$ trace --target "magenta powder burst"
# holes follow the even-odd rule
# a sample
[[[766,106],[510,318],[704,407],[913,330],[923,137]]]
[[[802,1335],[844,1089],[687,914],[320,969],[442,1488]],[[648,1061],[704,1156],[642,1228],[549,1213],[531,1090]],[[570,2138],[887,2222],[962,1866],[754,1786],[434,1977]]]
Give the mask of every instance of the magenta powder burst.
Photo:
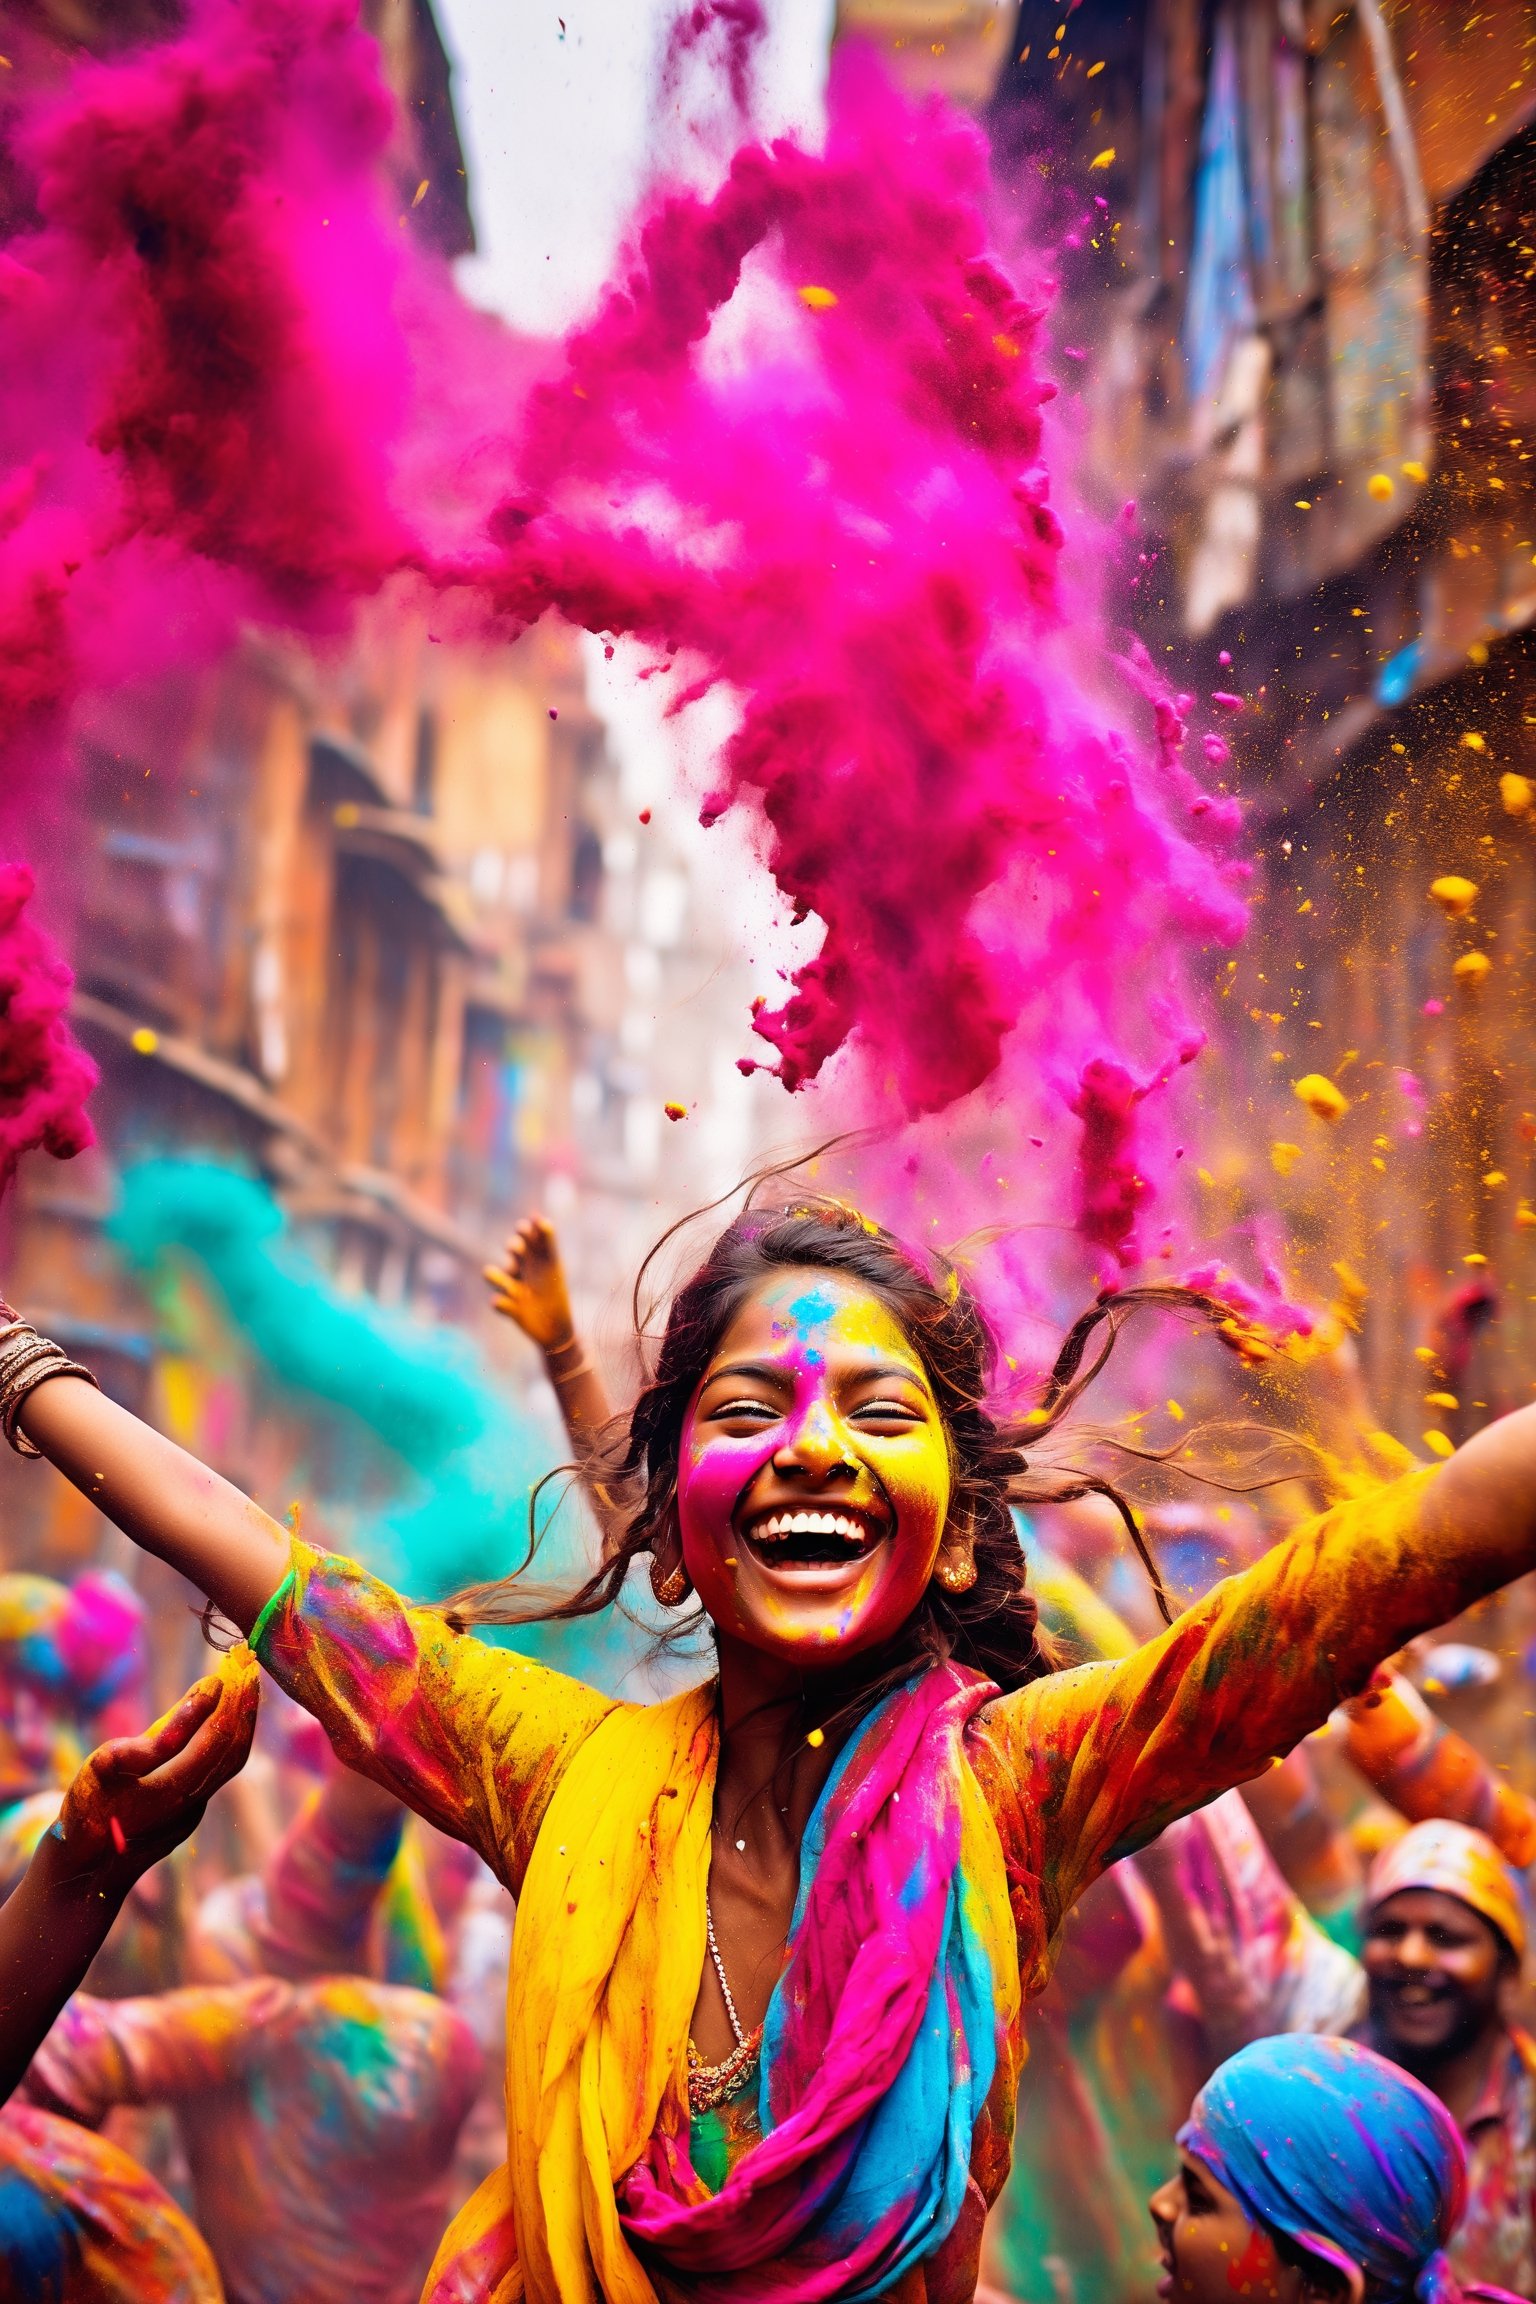
[[[835,58],[825,148],[748,142],[710,193],[662,188],[647,205],[616,283],[564,347],[522,347],[467,308],[387,211],[378,164],[390,122],[372,51],[341,0],[195,0],[177,39],[81,66],[23,116],[15,141],[41,220],[0,254],[0,407],[9,464],[0,484],[0,723],[17,787],[46,775],[59,720],[81,690],[223,646],[243,617],[337,630],[355,599],[402,575],[449,593],[458,632],[505,638],[550,612],[675,658],[678,704],[719,688],[736,710],[705,816],[743,809],[789,910],[823,923],[821,946],[754,1024],[787,1088],[827,1081],[850,1111],[902,1128],[989,1099],[1029,1113],[1048,1139],[1056,1200],[1116,1269],[1134,1262],[1168,1163],[1147,1113],[1202,1039],[1185,987],[1192,960],[1243,929],[1236,812],[1182,764],[1183,719],[1142,658],[1111,646],[1095,600],[1063,568],[1125,548],[1073,514],[1070,552],[1048,466],[1045,306],[994,253],[988,154],[980,129],[937,102],[909,103],[857,47]],[[758,11],[738,5],[724,25],[733,75]]]

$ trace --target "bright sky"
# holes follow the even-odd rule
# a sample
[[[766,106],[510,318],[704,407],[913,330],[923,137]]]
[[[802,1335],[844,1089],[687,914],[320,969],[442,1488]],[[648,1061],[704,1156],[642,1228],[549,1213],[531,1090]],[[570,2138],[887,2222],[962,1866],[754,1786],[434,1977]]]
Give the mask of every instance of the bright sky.
[[[678,94],[662,99],[660,81],[668,29],[681,13],[685,0],[435,0],[439,24],[456,66],[455,103],[465,147],[479,252],[459,268],[466,294],[525,330],[559,331],[587,309],[606,278],[634,202],[660,168],[697,172],[704,156],[700,122],[709,111],[698,75]],[[813,136],[819,131],[834,0],[767,0],[769,32],[760,63],[755,128],[771,134],[793,126]]]

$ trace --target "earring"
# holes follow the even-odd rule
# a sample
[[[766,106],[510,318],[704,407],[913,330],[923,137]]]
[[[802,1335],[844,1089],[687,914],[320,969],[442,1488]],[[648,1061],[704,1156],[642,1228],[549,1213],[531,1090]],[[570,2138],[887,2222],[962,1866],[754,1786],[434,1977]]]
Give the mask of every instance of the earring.
[[[969,1551],[940,1556],[935,1571],[937,1579],[946,1592],[957,1595],[971,1589],[977,1581],[977,1571],[974,1558]]]
[[[649,1573],[652,1591],[659,1606],[675,1607],[683,1600],[690,1588],[686,1570],[680,1561],[669,1573],[663,1573],[661,1561],[652,1556]]]

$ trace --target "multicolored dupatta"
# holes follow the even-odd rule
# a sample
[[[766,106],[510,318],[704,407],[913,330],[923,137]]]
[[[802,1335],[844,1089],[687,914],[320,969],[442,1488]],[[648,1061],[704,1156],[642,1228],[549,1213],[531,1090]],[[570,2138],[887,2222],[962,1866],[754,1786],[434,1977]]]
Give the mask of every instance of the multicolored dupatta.
[[[762,2138],[711,2196],[689,2164],[685,2044],[704,1957],[704,1905],[717,1744],[713,1688],[607,1717],[579,1749],[554,1796],[523,1887],[509,1985],[509,2159],[456,2218],[430,2275],[423,2304],[657,2304],[657,2293],[727,2295],[743,2304],[854,2304],[883,2292],[948,2237],[965,2199],[973,2133],[995,2073],[999,2041],[1017,2011],[1020,1979],[1000,1841],[963,1749],[965,1724],[996,1691],[973,1674],[945,1665],[885,1699],[840,1757],[808,1827],[788,1955],[764,2028]]]

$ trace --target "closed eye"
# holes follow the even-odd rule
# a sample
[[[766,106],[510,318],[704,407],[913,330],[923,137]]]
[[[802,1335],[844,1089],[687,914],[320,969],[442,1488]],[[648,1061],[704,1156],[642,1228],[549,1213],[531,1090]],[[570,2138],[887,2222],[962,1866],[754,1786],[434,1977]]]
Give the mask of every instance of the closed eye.
[[[747,1420],[761,1422],[777,1421],[783,1412],[776,1404],[755,1397],[743,1396],[718,1403],[709,1410],[707,1420],[711,1422]]]

